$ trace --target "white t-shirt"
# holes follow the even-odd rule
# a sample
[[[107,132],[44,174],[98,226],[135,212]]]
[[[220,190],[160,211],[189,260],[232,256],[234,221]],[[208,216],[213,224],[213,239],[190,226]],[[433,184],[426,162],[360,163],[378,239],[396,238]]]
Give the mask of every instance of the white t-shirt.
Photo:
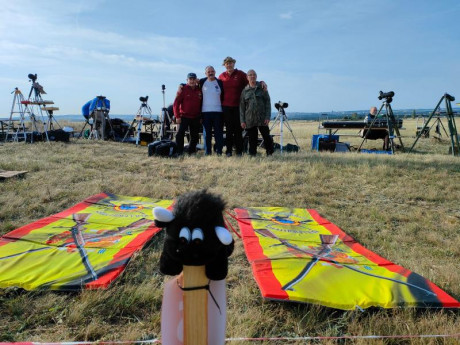
[[[222,112],[221,99],[220,100],[221,90],[217,81],[218,80],[210,81],[207,79],[204,83],[202,87],[203,99],[202,108],[202,112]]]

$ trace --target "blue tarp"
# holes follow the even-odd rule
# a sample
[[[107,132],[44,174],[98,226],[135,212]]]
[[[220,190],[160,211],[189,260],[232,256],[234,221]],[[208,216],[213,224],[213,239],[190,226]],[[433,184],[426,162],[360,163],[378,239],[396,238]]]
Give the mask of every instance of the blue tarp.
[[[89,119],[90,114],[97,108],[101,108],[108,111],[110,110],[110,100],[104,97],[99,96],[89,101],[82,106],[82,115],[87,119]]]
[[[91,100],[89,101],[82,106],[82,115],[87,119],[89,119],[90,112],[89,109],[91,102],[93,101]]]

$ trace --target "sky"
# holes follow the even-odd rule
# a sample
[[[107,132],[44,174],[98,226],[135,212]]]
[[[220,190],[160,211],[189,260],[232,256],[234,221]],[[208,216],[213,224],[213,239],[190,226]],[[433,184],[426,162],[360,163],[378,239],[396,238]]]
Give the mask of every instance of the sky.
[[[255,69],[259,79],[267,83],[272,103],[279,101],[288,102],[290,112],[321,112],[362,110],[381,103],[377,98],[380,90],[396,92],[392,105],[394,109],[433,108],[445,92],[460,98],[460,2],[456,0],[278,0],[214,1],[100,0],[14,0],[0,0],[0,118],[9,117],[13,100],[12,90],[17,86],[27,97],[31,87],[27,74],[35,74],[47,93],[43,98],[53,100],[60,109],[56,115],[80,114],[82,105],[100,94],[111,100],[111,114],[135,114],[140,106],[139,97],[148,95],[153,114],[158,114],[163,106],[162,83],[166,86],[164,97],[166,106],[173,102],[178,85],[185,82],[187,73],[194,72],[203,78],[205,66],[213,65],[219,75],[223,71],[222,60],[229,55],[236,59],[236,68],[243,70]]]

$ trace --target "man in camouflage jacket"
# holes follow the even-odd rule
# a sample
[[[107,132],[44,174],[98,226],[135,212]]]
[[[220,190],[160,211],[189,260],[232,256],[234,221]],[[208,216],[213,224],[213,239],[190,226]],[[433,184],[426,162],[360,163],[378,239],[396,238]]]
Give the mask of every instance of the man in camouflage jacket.
[[[249,153],[251,156],[255,156],[257,152],[258,140],[258,131],[261,133],[266,151],[267,155],[271,155],[273,152],[273,140],[270,135],[268,125],[270,121],[271,109],[270,97],[268,91],[264,90],[259,82],[257,82],[257,73],[253,70],[249,70],[247,76],[249,84],[243,89],[240,100],[240,117],[241,127],[246,130],[249,138]]]

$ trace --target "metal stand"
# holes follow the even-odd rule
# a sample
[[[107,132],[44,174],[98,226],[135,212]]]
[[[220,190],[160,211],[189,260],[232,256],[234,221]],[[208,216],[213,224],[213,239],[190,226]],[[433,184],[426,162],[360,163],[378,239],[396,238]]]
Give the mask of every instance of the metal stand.
[[[140,97],[141,105],[136,114],[129,128],[122,141],[123,143],[128,136],[131,130],[136,131],[136,146],[138,146],[140,139],[140,135],[142,128],[142,126],[145,120],[145,116],[148,116],[148,121],[153,121],[152,118],[151,120],[152,112],[150,106],[147,104],[148,96],[144,97]],[[153,123],[153,126],[151,130],[153,136],[155,125],[154,121]],[[135,125],[137,121],[137,127]]]
[[[41,85],[37,81],[37,74],[29,74],[28,76],[32,84],[27,101],[21,102],[34,119],[35,120],[34,108],[36,109],[42,120],[44,133],[47,141],[49,142],[48,130],[54,130],[53,120],[60,129],[61,127],[53,115],[53,111],[60,110],[56,107],[49,106],[55,103],[49,100],[43,100],[41,95],[46,93]]]
[[[170,128],[172,121],[172,119],[166,107],[165,98],[165,86],[163,83],[162,87],[163,103],[163,107],[161,112],[160,121],[160,138],[161,140],[166,139],[171,139],[171,141],[173,136],[172,134],[170,138],[168,135],[168,131],[170,135],[171,133]]]
[[[110,134],[115,141],[115,137],[111,122],[109,115],[110,110],[106,103],[106,97],[101,95],[96,97],[97,98],[96,102],[96,106],[90,116],[93,118],[93,124],[91,133],[89,137],[90,138],[94,137],[96,139],[100,139],[104,140],[109,139]],[[110,131],[108,135],[106,133],[106,123],[109,123]]]
[[[5,142],[9,141],[10,131],[14,132],[14,134],[11,141],[18,142],[21,135],[26,143],[27,141],[27,129],[25,125],[25,120],[26,114],[29,115],[32,127],[37,133],[38,130],[35,117],[30,113],[28,109],[25,105],[26,102],[23,95],[21,91],[16,87],[12,94],[14,93],[13,101],[11,109],[10,115],[4,140]],[[14,128],[14,118],[15,114],[19,115],[19,124],[15,131]],[[30,143],[33,143],[33,133],[30,133]]]
[[[378,112],[371,122],[369,126],[364,127],[364,131],[366,131],[364,138],[358,149],[360,151],[370,132],[378,118],[384,106],[385,108],[385,113],[384,115],[386,120],[388,133],[388,142],[384,142],[384,149],[388,151],[390,147],[393,154],[395,151],[394,137],[398,137],[402,151],[404,152],[405,150],[398,127],[390,104],[395,93],[391,91],[384,94],[381,90],[380,93],[379,100],[385,99],[384,100]]]
[[[281,155],[283,152],[283,130],[284,126],[289,130],[296,144],[299,148],[300,151],[300,147],[292,130],[290,125],[286,114],[284,108],[288,107],[287,103],[277,102],[279,103],[275,103],[275,107],[278,109],[278,113],[270,129],[271,133],[273,129],[279,122],[280,128],[280,149]]]
[[[455,97],[445,93],[441,98],[420,132],[417,136],[412,146],[408,152],[412,152],[412,151],[424,130],[428,127],[430,121],[435,114],[438,109],[443,101],[445,101],[446,111],[446,117],[448,122],[448,126],[450,134],[451,146],[451,152],[453,156],[460,156],[460,150],[459,139],[457,130],[456,126],[455,117],[452,109],[451,102],[455,101]],[[438,115],[438,119],[440,123],[440,120]],[[445,130],[444,126],[442,126],[444,129]]]
[[[92,129],[93,127],[92,118],[90,117],[86,118],[85,119],[85,123],[78,136],[78,140],[79,139],[83,136],[83,133],[86,127],[86,125],[89,125],[90,127],[90,136],[91,134],[93,129]],[[91,123],[90,121],[91,119]]]

